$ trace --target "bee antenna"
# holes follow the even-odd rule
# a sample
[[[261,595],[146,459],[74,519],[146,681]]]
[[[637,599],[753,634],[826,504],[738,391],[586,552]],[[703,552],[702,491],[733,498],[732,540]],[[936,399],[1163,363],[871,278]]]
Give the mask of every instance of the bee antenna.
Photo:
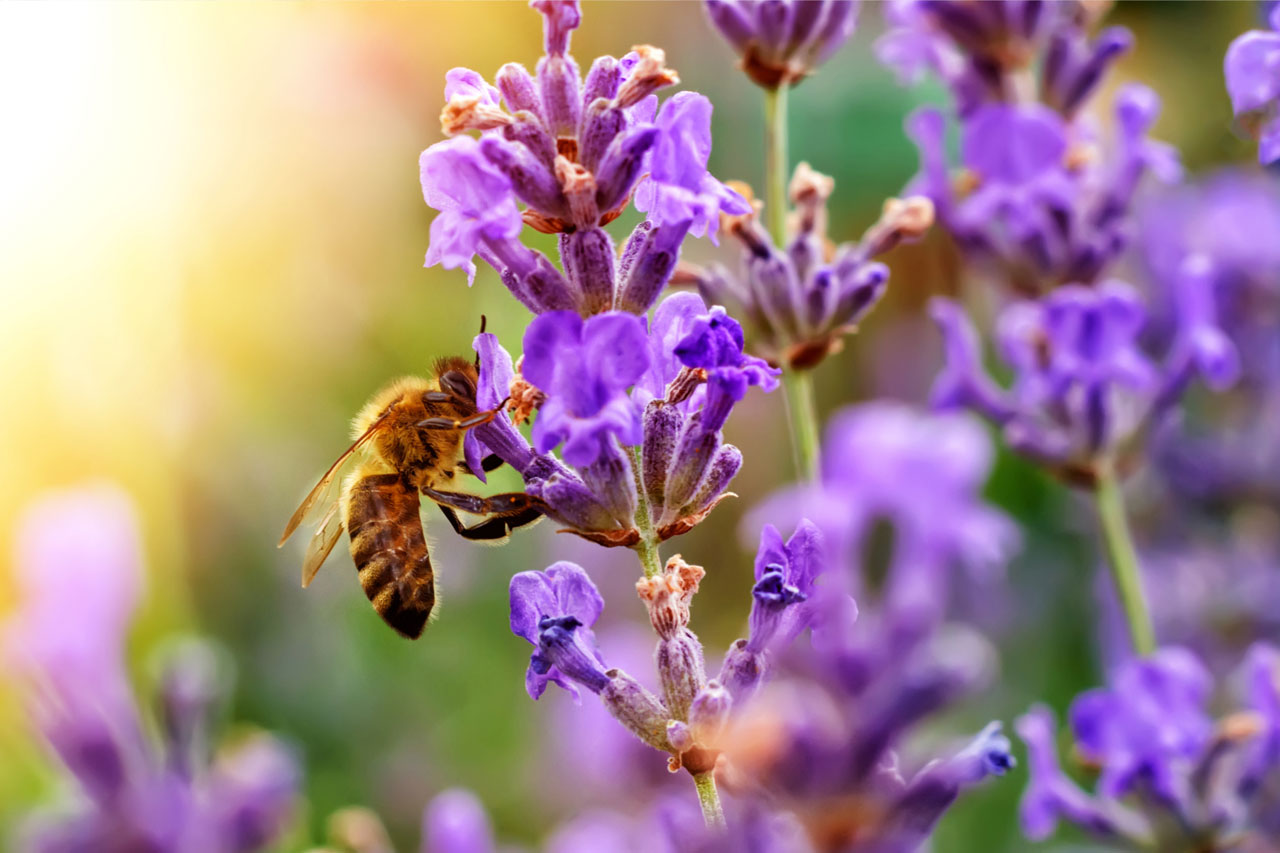
[[[485,314],[481,314],[480,330],[479,334],[483,335],[485,332],[487,324],[487,318]],[[475,368],[478,372],[480,368],[480,355],[477,349],[474,362]]]

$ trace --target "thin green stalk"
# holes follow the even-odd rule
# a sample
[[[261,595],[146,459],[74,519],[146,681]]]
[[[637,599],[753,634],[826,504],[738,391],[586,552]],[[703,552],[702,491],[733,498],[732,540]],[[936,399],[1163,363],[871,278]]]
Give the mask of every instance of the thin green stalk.
[[[705,824],[708,828],[721,829],[726,828],[726,822],[715,782],[713,770],[693,776]]]
[[[765,181],[765,208],[769,233],[775,245],[780,248],[784,246],[786,237],[787,184],[789,175],[787,117],[788,88],[784,85],[772,90],[765,89],[766,146]]]
[[[783,248],[786,244],[787,184],[790,172],[788,149],[788,88],[785,84],[776,89],[765,90],[766,146],[765,181],[765,210],[769,234],[776,247]],[[783,381],[797,473],[802,478],[813,479],[817,477],[819,452],[818,424],[811,373],[784,367]]]
[[[810,371],[784,368],[782,378],[794,454],[798,476],[810,480],[816,480],[819,475],[819,454],[820,450],[819,433],[814,396],[812,376]]]
[[[1123,608],[1134,649],[1138,655],[1145,656],[1153,652],[1156,646],[1153,626],[1141,584],[1138,559],[1128,524],[1120,485],[1111,466],[1100,466],[1095,489],[1095,499],[1108,560],[1118,596]]]
[[[630,454],[637,495],[637,505],[635,513],[636,526],[640,534],[640,540],[633,548],[639,557],[646,578],[659,577],[663,567],[659,551],[659,543],[643,483],[640,447],[630,447]]]

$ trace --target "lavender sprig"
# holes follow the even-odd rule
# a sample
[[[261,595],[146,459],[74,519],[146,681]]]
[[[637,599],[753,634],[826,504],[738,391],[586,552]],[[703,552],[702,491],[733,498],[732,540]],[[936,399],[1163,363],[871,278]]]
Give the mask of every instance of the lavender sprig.
[[[1175,647],[1164,648],[1144,660],[1129,661],[1115,673],[1110,686],[1080,694],[1070,707],[1070,725],[1080,758],[1100,770],[1096,792],[1087,793],[1065,776],[1057,761],[1051,711],[1040,705],[1018,720],[1017,730],[1028,746],[1031,777],[1021,805],[1024,834],[1036,841],[1050,837],[1060,820],[1076,825],[1117,850],[1137,846],[1173,851],[1216,849],[1266,849],[1280,843],[1280,826],[1274,818],[1280,811],[1280,670],[1280,652],[1267,644],[1256,644],[1245,659],[1246,709],[1216,721],[1206,711],[1214,680],[1194,654]]]
[[[714,238],[720,213],[747,213],[747,202],[706,171],[711,144],[711,101],[696,93],[682,91],[658,108],[656,92],[679,82],[660,49],[642,45],[621,59],[598,57],[584,80],[568,48],[581,17],[576,0],[538,0],[530,5],[543,14],[546,53],[537,65],[536,81],[523,66],[510,62],[498,71],[496,89],[474,71],[459,67],[448,72],[441,129],[452,138],[431,146],[420,155],[421,180],[426,204],[440,212],[432,224],[426,265],[465,269],[472,284],[477,254],[499,273],[506,288],[533,313],[570,310],[585,317],[612,310],[645,313],[672,274],[683,238],[689,234]],[[649,216],[632,233],[618,262],[610,236],[603,230],[631,201]],[[559,236],[560,268],[518,239],[524,225]]]

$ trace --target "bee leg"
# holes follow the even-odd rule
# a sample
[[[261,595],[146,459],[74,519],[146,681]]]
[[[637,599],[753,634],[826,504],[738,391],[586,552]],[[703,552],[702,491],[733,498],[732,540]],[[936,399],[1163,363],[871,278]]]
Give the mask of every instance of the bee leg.
[[[457,533],[464,538],[471,540],[494,542],[506,539],[513,529],[533,523],[543,517],[540,507],[532,506],[508,515],[497,515],[471,526],[464,525],[454,509],[444,504],[438,504],[442,512]]]
[[[417,423],[417,428],[426,429],[464,431],[491,422],[498,413],[502,411],[501,407],[480,412],[465,418],[457,419],[438,417],[428,418]]]
[[[494,516],[513,516],[535,507],[540,512],[546,511],[546,505],[541,499],[522,492],[504,493],[485,497],[453,492],[440,491],[424,486],[420,491],[439,504],[477,515]]]

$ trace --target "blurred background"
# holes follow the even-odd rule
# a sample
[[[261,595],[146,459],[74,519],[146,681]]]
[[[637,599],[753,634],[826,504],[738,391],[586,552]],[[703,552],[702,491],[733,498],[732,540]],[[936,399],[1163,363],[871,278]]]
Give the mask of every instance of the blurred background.
[[[0,554],[10,555],[17,511],[42,490],[103,478],[119,482],[136,501],[144,527],[149,590],[129,645],[142,685],[149,651],[163,638],[187,632],[212,636],[229,649],[239,672],[229,720],[278,731],[298,745],[306,765],[306,815],[290,847],[323,841],[328,814],[352,803],[376,809],[403,850],[416,844],[422,806],[443,787],[472,787],[491,809],[500,837],[525,842],[616,790],[688,785],[684,777],[614,774],[591,712],[554,690],[535,705],[522,690],[529,647],[507,630],[507,578],[564,557],[584,564],[606,593],[605,653],[647,655],[628,627],[640,619],[631,557],[564,538],[545,523],[502,550],[462,543],[428,511],[444,606],[423,640],[410,644],[386,629],[369,606],[344,559],[334,559],[308,591],[297,584],[302,544],[274,547],[290,511],[347,443],[347,420],[387,378],[426,370],[437,355],[468,353],[481,316],[513,350],[527,318],[486,266],[468,291],[463,272],[421,268],[431,216],[418,187],[417,154],[438,139],[444,72],[461,64],[491,76],[507,60],[533,65],[541,51],[540,18],[519,3],[285,4],[0,4],[0,401]],[[1010,590],[968,602],[1003,649],[1002,686],[962,713],[961,725],[1014,716],[1039,697],[1058,707],[1099,677],[1089,514],[1062,488],[1014,459],[1000,458],[990,495],[1027,527],[1027,548],[1010,570]],[[940,88],[901,89],[870,54],[882,10],[868,4],[855,40],[792,96],[792,156],[836,177],[832,236],[855,239],[916,170],[901,121],[920,102],[944,100]],[[1109,19],[1133,27],[1139,40],[1118,76],[1148,82],[1166,101],[1156,136],[1177,144],[1192,172],[1253,160],[1253,144],[1232,136],[1220,62],[1229,40],[1255,22],[1254,4],[1122,3]],[[761,99],[691,2],[588,2],[572,47],[580,63],[645,42],[662,46],[687,87],[715,103],[713,173],[758,184],[762,175]],[[846,349],[817,372],[822,411],[876,395],[921,400],[940,358],[938,340],[920,310],[930,294],[955,290],[956,262],[942,238],[896,250],[890,295]],[[742,513],[793,473],[781,402],[751,395],[726,430],[748,459],[729,502],[679,544],[685,557],[709,569],[693,624],[714,656],[743,631],[756,531],[738,529]],[[29,733],[12,689],[0,694],[0,830],[57,793],[43,748]],[[945,820],[936,850],[1025,850],[1011,815],[1022,784],[1017,776],[979,791]],[[703,240],[686,248],[691,260],[711,260],[719,251]],[[14,604],[9,571],[0,576],[0,615]]]

